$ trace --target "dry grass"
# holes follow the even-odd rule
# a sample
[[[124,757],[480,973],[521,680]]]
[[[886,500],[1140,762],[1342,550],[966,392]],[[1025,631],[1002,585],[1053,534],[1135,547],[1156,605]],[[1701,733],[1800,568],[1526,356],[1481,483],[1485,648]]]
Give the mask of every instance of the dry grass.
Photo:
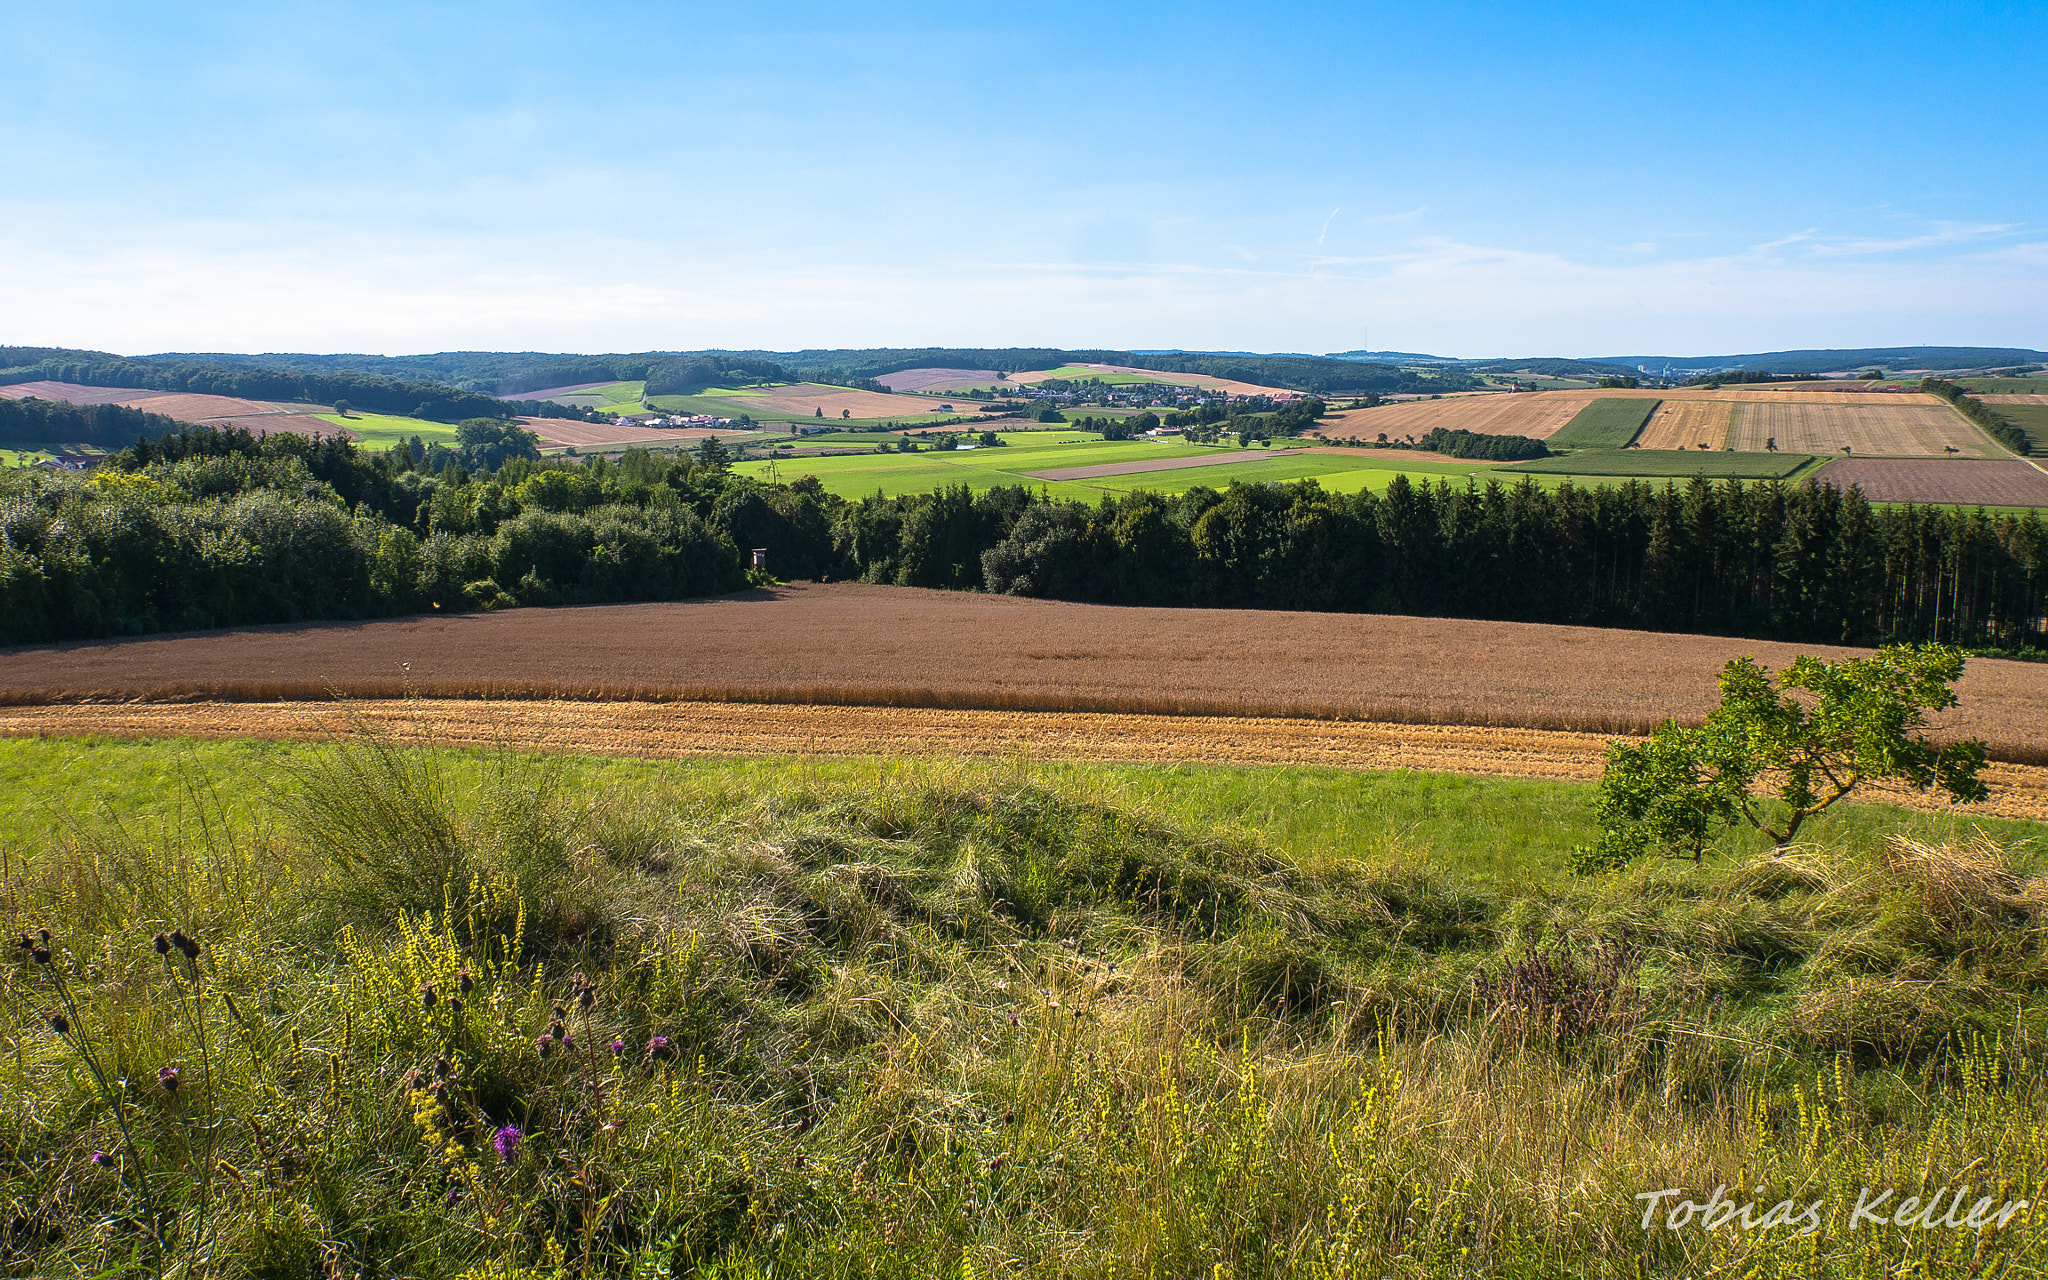
[[[362,698],[403,696],[741,701],[1000,710],[1290,717],[1609,732],[1642,731],[1670,716],[1696,720],[1716,703],[1715,674],[1729,658],[1748,654],[1776,669],[1804,651],[1831,657],[1864,650],[1581,627],[1309,612],[1114,607],[858,584],[796,585],[706,600],[303,625],[25,648],[0,652],[0,703],[316,699],[335,689]],[[1998,759],[2048,764],[2048,665],[1975,659],[1958,689],[1964,706],[1945,729],[1987,739]]]
[[[174,393],[148,389],[92,387],[44,381],[0,388],[0,398],[20,399],[30,396],[80,405],[119,404],[145,412],[164,415],[180,421],[223,427],[244,427],[253,431],[287,431],[302,434],[350,434],[314,415],[327,407],[267,402],[206,394]]]

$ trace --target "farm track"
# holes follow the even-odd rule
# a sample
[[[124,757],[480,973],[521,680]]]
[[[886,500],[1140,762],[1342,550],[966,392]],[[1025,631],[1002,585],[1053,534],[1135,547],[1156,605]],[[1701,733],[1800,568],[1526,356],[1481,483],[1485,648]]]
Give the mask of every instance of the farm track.
[[[1241,717],[1205,717],[725,703],[517,702],[389,699],[354,702],[207,703],[0,707],[0,737],[62,736],[246,738],[322,741],[366,727],[427,746],[500,748],[653,758],[741,756],[867,757],[876,755],[1145,764],[1199,763],[1238,766],[1302,766],[1368,770],[1420,770],[1566,781],[1596,781],[1609,736],[1561,731]],[[1986,771],[1992,799],[1964,812],[2048,821],[2048,768],[1994,762]],[[1879,788],[1866,797],[1930,811],[1945,807],[1932,797],[1897,788]]]

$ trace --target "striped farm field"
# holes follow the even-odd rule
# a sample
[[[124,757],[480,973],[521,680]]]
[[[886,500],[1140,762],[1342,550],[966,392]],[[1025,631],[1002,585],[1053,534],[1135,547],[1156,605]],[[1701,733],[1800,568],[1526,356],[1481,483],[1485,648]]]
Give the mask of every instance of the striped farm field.
[[[1919,393],[1680,388],[1668,390],[1616,390],[1515,393],[1404,403],[1331,415],[1319,429],[1327,437],[1373,440],[1383,431],[1393,440],[1421,436],[1434,427],[1550,439],[1596,400],[1656,399],[1662,401],[1636,442],[1643,449],[1732,449],[1760,453],[1773,437],[1780,452],[1834,455],[1847,445],[1855,455],[1921,457],[2003,457],[1983,433],[1938,399]]]
[[[1547,438],[1570,421],[1597,396],[1588,390],[1527,393],[1504,393],[1391,403],[1372,408],[1329,413],[1318,425],[1317,432],[1330,439],[1374,440],[1383,432],[1391,441],[1421,436],[1436,428],[1470,431],[1476,433]]]
[[[1718,400],[1667,400],[1659,406],[1637,438],[1638,447],[1651,450],[1695,449],[1703,444],[1713,450],[1722,449],[1727,442],[1730,420],[1739,407]]]
[[[1876,456],[1939,457],[1954,454],[1971,457],[2002,456],[1986,435],[1954,410],[1932,396],[1916,395],[1894,401],[1845,403],[1833,397],[1824,402],[1771,402],[1739,404],[1726,442],[1738,450],[1762,450],[1771,439],[1781,451],[1826,455],[1850,448],[1854,454]]]

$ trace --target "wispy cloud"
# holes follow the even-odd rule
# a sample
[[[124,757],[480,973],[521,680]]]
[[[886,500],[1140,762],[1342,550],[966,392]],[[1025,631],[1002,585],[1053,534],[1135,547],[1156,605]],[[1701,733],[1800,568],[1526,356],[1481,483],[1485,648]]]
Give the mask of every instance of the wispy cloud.
[[[1341,206],[1332,210],[1323,223],[1315,242],[1318,247],[1323,245],[1331,223],[1341,210]]]

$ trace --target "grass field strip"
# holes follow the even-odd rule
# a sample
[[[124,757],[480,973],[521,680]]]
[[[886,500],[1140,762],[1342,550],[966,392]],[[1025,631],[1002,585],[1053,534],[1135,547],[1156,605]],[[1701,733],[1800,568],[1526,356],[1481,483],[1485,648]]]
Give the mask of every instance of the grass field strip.
[[[0,708],[0,736],[202,737],[319,741],[344,735],[361,723],[443,745],[643,757],[764,756],[868,757],[901,756],[1161,764],[1182,763],[1431,771],[1483,776],[1597,781],[1612,735],[1562,731],[1271,718],[1022,712],[772,704],[384,699],[349,702],[94,704]],[[1984,772],[1993,796],[1967,812],[2048,822],[2048,768],[1996,762]],[[1869,797],[1931,812],[1947,808],[1933,797],[1899,789],[1878,790]]]

